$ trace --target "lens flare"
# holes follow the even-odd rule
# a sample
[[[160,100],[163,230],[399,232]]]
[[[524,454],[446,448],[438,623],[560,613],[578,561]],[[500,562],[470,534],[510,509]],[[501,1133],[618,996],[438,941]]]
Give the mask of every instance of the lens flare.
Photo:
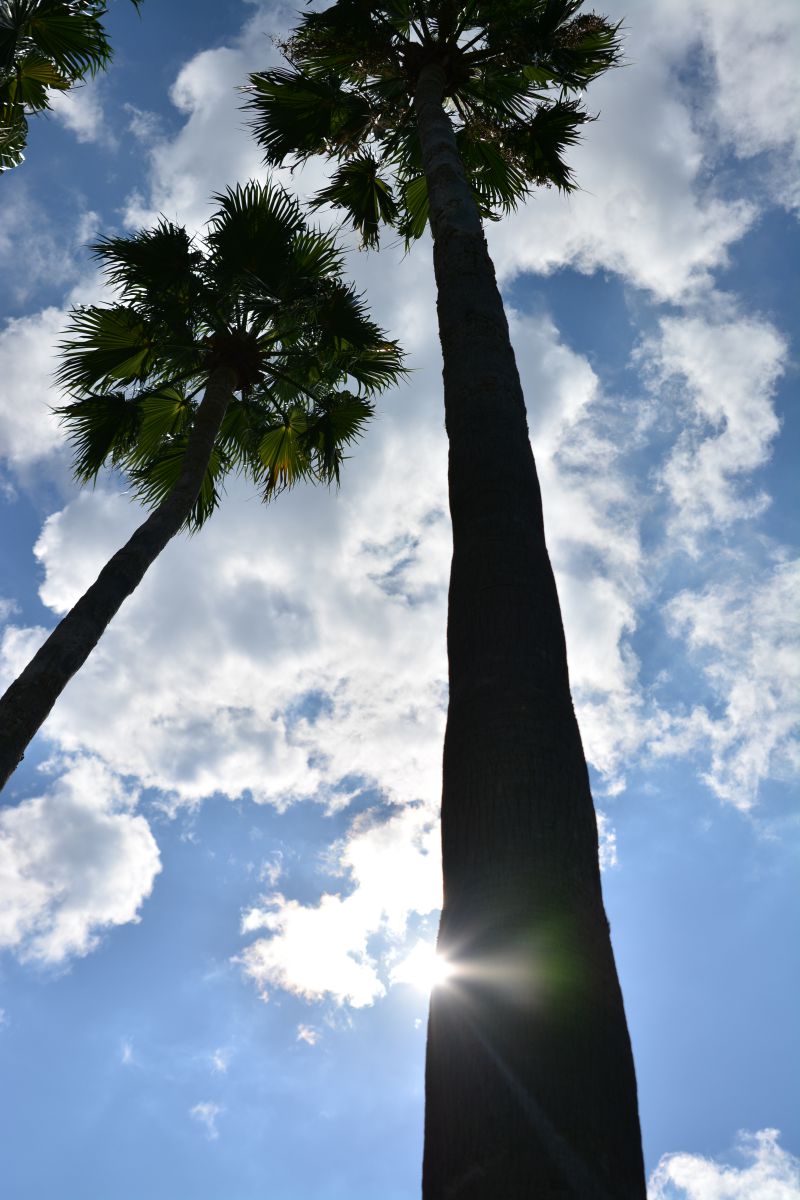
[[[446,982],[453,972],[452,965],[436,953],[435,947],[431,943],[420,940],[407,956],[394,966],[391,972],[391,983],[406,983],[423,992],[429,992]]]

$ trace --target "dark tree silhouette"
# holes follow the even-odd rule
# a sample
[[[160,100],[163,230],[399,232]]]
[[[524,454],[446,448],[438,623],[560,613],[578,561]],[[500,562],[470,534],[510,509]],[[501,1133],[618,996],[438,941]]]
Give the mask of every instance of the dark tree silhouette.
[[[249,101],[254,130],[270,164],[324,154],[336,164],[330,184],[317,199],[340,207],[368,245],[377,244],[382,223],[400,231],[410,243],[431,225],[443,361],[453,545],[448,631],[450,695],[444,757],[442,819],[444,902],[438,946],[456,967],[452,981],[433,993],[428,1031],[423,1195],[425,1200],[644,1199],[645,1186],[632,1054],[601,893],[596,823],[585,760],[571,699],[561,614],[544,535],[541,503],[520,382],[481,221],[501,217],[541,183],[569,191],[574,185],[563,155],[588,118],[580,97],[589,83],[619,60],[618,29],[572,0],[339,0],[322,11],[307,13],[283,48],[289,67],[251,76]]]

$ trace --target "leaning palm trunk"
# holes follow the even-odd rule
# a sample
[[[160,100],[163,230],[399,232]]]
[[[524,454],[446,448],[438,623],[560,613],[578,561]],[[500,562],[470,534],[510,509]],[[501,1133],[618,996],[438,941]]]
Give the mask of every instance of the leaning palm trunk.
[[[645,1189],[632,1054],[601,894],[596,822],[581,739],[572,706],[559,601],[545,542],[540,492],[528,435],[524,402],[506,319],[478,212],[458,154],[453,128],[442,104],[446,73],[435,63],[422,68],[414,96],[430,201],[449,451],[449,484],[454,543],[448,625],[450,699],[445,742],[442,822],[444,901],[439,938],[440,952],[457,966],[453,981],[433,992],[428,1033],[423,1200],[531,1200],[555,1196],[579,1200],[643,1200]]]
[[[196,415],[179,478],[164,500],[104,567],[97,578],[50,635],[21,674],[0,699],[0,790],[22,759],[27,746],[45,720],[65,686],[84,663],[126,598],[132,594],[153,562],[189,518],[201,490],[218,433],[236,385],[235,373],[231,367],[218,367],[209,378],[205,393]]]

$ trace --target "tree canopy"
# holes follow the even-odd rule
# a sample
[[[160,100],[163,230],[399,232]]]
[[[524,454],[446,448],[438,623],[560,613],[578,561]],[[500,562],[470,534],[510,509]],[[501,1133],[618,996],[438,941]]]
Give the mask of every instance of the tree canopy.
[[[415,83],[424,64],[435,61],[446,71],[445,103],[456,130],[458,147],[482,217],[494,220],[511,210],[537,186],[553,185],[568,193],[575,185],[564,155],[590,117],[580,96],[590,82],[620,59],[618,26],[595,14],[579,14],[583,0],[397,0],[376,4],[363,0],[339,0],[324,11],[305,13],[291,38],[280,44],[290,67],[250,75],[249,101],[254,132],[268,163],[299,162],[322,152],[339,163],[330,184],[317,195],[316,204],[328,202],[344,210],[366,245],[378,245],[381,224],[395,227],[409,242],[423,234],[428,217],[428,197],[413,106]]]
[[[202,243],[166,219],[132,237],[105,238],[92,248],[118,298],[116,303],[74,309],[57,378],[72,399],[58,410],[73,442],[77,477],[91,481],[106,462],[125,472],[135,492],[149,505],[160,504],[178,479],[199,398],[216,365],[231,366],[237,381],[189,524],[197,529],[218,505],[223,478],[233,470],[253,480],[266,498],[306,477],[336,482],[345,448],[360,435],[373,410],[368,394],[398,379],[403,374],[400,349],[371,321],[361,300],[343,279],[341,257],[332,236],[309,229],[295,199],[278,186],[250,182],[215,197],[219,204]]]
[[[52,93],[66,91],[108,66],[113,53],[102,21],[108,9],[104,0],[0,0],[0,172],[18,165],[23,161],[28,131],[28,116],[48,110]],[[138,10],[142,0],[130,0]]]

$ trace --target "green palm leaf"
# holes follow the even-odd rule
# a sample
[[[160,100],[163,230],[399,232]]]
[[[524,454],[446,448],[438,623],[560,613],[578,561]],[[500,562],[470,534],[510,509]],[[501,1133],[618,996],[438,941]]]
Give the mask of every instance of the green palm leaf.
[[[61,344],[62,360],[56,376],[57,381],[64,390],[72,394],[95,390],[104,391],[118,388],[120,383],[146,378],[155,358],[152,342],[139,313],[132,307],[119,306],[104,308],[95,306],[74,310],[70,332],[77,335]]]
[[[218,503],[225,476],[231,471],[245,471],[268,499],[304,478],[337,479],[342,447],[361,434],[371,409],[366,396],[399,380],[404,374],[400,350],[370,318],[361,298],[342,279],[342,256],[333,238],[309,228],[296,200],[278,185],[251,183],[221,193],[205,239],[191,239],[183,228],[162,219],[155,227],[124,238],[106,238],[92,247],[108,281],[120,294],[120,303],[74,309],[62,347],[57,380],[71,399],[58,411],[72,442],[77,477],[92,480],[106,463],[126,473],[136,494],[149,505],[160,505],[177,482],[205,384],[219,367],[234,373],[238,383],[221,424],[203,488],[188,523],[198,528]],[[361,393],[336,418],[329,397],[343,392],[349,381]]]
[[[20,164],[24,159],[24,151],[27,140],[28,126],[27,121],[18,106],[0,103],[0,171],[4,171]]]
[[[253,99],[247,104],[258,113],[255,125],[257,139],[265,152],[265,162],[279,164],[289,155],[306,156],[326,150],[343,155],[355,149],[371,124],[373,113],[367,97],[347,90],[335,75],[302,75],[284,70],[252,76]]]
[[[377,246],[379,242],[379,231],[381,223],[394,225],[398,219],[399,207],[394,198],[390,184],[379,175],[379,165],[371,155],[364,153],[346,161],[333,175],[330,185],[318,193],[313,202],[314,208],[329,203],[346,211],[351,224],[360,233],[363,246]]]
[[[619,60],[619,27],[594,14],[581,14],[582,0],[422,0],[418,2],[337,0],[322,11],[304,14],[292,36],[282,46],[291,68],[251,75],[248,104],[252,129],[268,163],[300,162],[315,154],[324,154],[336,164],[332,179],[313,201],[338,206],[366,246],[377,246],[381,227],[396,228],[408,242],[424,234],[428,213],[414,106],[417,79],[426,64],[438,62],[447,77],[443,102],[456,130],[461,155],[482,218],[495,220],[515,207],[534,187],[553,184],[566,192],[575,186],[565,157],[589,116],[571,93],[582,93],[591,81]]]
[[[361,438],[369,420],[374,416],[374,406],[364,397],[346,391],[332,394],[321,400],[308,425],[305,438],[317,477],[322,481],[339,483],[339,471],[344,458],[343,449]]]
[[[22,160],[26,116],[50,108],[50,92],[66,90],[109,65],[112,50],[103,23],[107,5],[103,0],[0,0],[0,108],[5,112],[0,124],[0,171],[19,165]],[[141,0],[131,0],[138,9]]]
[[[304,408],[295,408],[266,430],[258,443],[257,453],[262,469],[261,476],[263,499],[269,499],[311,475],[311,465],[307,441],[304,437],[308,428],[308,417]]]
[[[177,484],[185,458],[188,438],[184,436],[173,439],[163,444],[157,452],[130,470],[130,477],[137,495],[148,506],[155,508],[167,498]],[[197,531],[217,507],[221,499],[222,481],[229,465],[221,449],[216,445],[211,452],[199,494],[185,522],[186,527],[191,531]]]

